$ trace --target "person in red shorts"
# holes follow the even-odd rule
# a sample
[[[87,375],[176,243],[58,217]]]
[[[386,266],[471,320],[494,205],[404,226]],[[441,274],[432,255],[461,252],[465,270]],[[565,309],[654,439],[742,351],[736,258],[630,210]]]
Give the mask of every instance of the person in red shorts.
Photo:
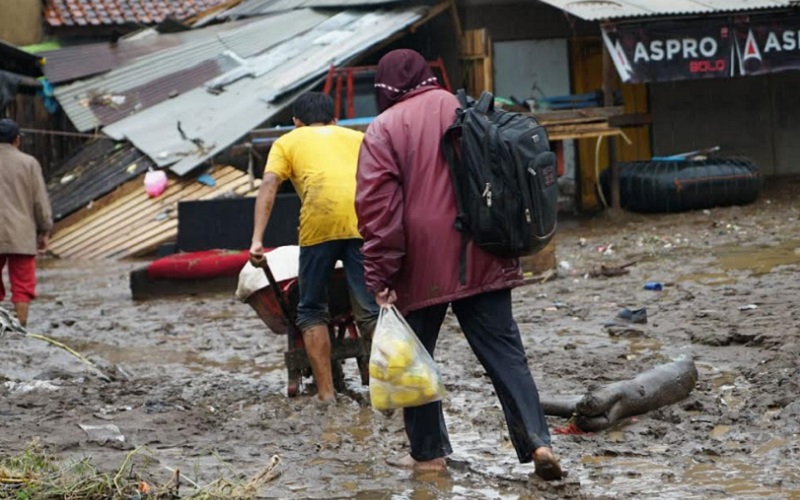
[[[28,316],[29,304],[36,296],[35,260],[37,253],[42,254],[47,250],[49,233],[52,228],[52,213],[40,165],[36,159],[19,150],[21,135],[17,123],[9,119],[0,119],[0,302],[5,301],[6,291],[2,278],[2,271],[7,265],[10,284],[11,298],[20,324],[26,327]]]

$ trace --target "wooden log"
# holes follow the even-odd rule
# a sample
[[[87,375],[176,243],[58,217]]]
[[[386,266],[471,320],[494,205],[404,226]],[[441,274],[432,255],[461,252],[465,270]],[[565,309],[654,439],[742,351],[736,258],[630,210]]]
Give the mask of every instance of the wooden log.
[[[588,393],[582,397],[553,397],[541,396],[540,400],[546,414],[565,418],[574,417],[574,422],[577,427],[586,432],[594,432],[606,429],[629,417],[643,414],[685,399],[693,390],[698,378],[696,366],[692,360],[686,359],[658,366],[639,375],[631,380],[616,382]]]

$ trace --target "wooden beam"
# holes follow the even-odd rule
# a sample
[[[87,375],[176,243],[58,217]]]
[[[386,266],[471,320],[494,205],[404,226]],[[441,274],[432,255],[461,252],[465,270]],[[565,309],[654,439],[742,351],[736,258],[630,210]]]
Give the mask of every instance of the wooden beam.
[[[457,42],[458,48],[460,53],[463,53],[463,31],[461,22],[459,14],[457,8],[455,0],[450,0],[449,4],[450,12],[452,20]]]
[[[615,212],[621,209],[620,199],[619,172],[617,161],[616,141],[613,137],[608,140],[609,166],[611,170],[611,207]],[[613,106],[613,91],[615,87],[616,77],[616,71],[607,48],[603,42],[603,59],[602,63],[603,71],[603,80],[604,106]]]

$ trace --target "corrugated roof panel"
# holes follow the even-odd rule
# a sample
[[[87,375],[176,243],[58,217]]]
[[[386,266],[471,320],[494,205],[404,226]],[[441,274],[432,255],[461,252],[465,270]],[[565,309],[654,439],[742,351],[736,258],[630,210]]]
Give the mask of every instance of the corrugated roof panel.
[[[197,25],[209,23],[215,20],[223,20],[238,19],[269,14],[284,11],[303,8],[348,8],[373,5],[384,5],[392,3],[398,3],[403,0],[246,0],[239,5],[207,17],[200,21]]]
[[[136,58],[151,54],[205,38],[224,29],[229,30],[236,26],[245,25],[249,22],[238,22],[234,24],[212,26],[204,30],[191,30],[177,33],[161,34],[154,29],[150,28],[122,38],[116,43],[93,43],[62,47],[56,50],[43,52],[39,54],[47,60],[44,69],[45,75],[54,85],[101,74],[124,65]]]
[[[651,16],[733,12],[737,11],[785,8],[796,4],[796,0],[540,0],[584,20],[594,21],[608,19]]]
[[[142,174],[155,165],[147,156],[131,145],[120,144],[106,138],[91,142],[63,164],[54,175],[48,186],[54,217],[57,221],[86,206],[91,202],[109,193],[125,182]]]
[[[116,139],[127,138],[162,166],[170,165],[174,172],[183,175],[226,148],[277,113],[292,101],[285,96],[321,79],[331,65],[342,66],[372,46],[409,26],[423,17],[427,9],[422,7],[365,13],[356,11],[341,13],[319,27],[272,49],[263,56],[279,59],[290,53],[291,58],[257,78],[245,78],[228,85],[222,93],[214,95],[202,87],[107,127],[103,131]],[[347,35],[331,45],[322,43],[321,37],[334,32]],[[194,143],[181,137],[176,128],[179,121],[188,139],[195,139]],[[195,145],[198,139],[202,147]]]
[[[133,89],[146,89],[149,83],[176,74],[180,74],[206,61],[216,60],[227,51],[237,49],[249,54],[257,53],[310,29],[328,18],[331,14],[323,14],[308,10],[300,10],[272,16],[220,33],[218,29],[208,28],[208,36],[196,37],[178,46],[135,59],[124,66],[97,77],[56,88],[55,95],[64,110],[78,130],[87,131],[112,122],[105,122],[92,111],[92,101],[118,98]],[[193,83],[192,87],[201,85],[206,80]],[[147,101],[162,101],[157,99],[143,99]],[[134,111],[139,112],[146,108],[140,107]]]

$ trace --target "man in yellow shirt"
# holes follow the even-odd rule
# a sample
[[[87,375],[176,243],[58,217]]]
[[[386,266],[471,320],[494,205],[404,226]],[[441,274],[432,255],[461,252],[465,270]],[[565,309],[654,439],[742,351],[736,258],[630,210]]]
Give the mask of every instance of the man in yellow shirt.
[[[351,304],[360,333],[370,339],[380,310],[365,285],[361,250],[362,240],[355,211],[356,171],[363,133],[334,125],[334,102],[327,94],[309,92],[300,96],[293,104],[293,120],[296,128],[276,141],[271,148],[256,201],[254,230],[250,252],[251,264],[259,266],[264,264],[263,238],[280,184],[287,179],[291,181],[301,200],[299,237],[300,257],[298,282],[300,295],[296,322],[303,335],[303,339],[317,387],[317,397],[324,402],[336,400],[331,369],[331,348],[329,336],[328,285],[337,261],[342,261],[350,294]]]

